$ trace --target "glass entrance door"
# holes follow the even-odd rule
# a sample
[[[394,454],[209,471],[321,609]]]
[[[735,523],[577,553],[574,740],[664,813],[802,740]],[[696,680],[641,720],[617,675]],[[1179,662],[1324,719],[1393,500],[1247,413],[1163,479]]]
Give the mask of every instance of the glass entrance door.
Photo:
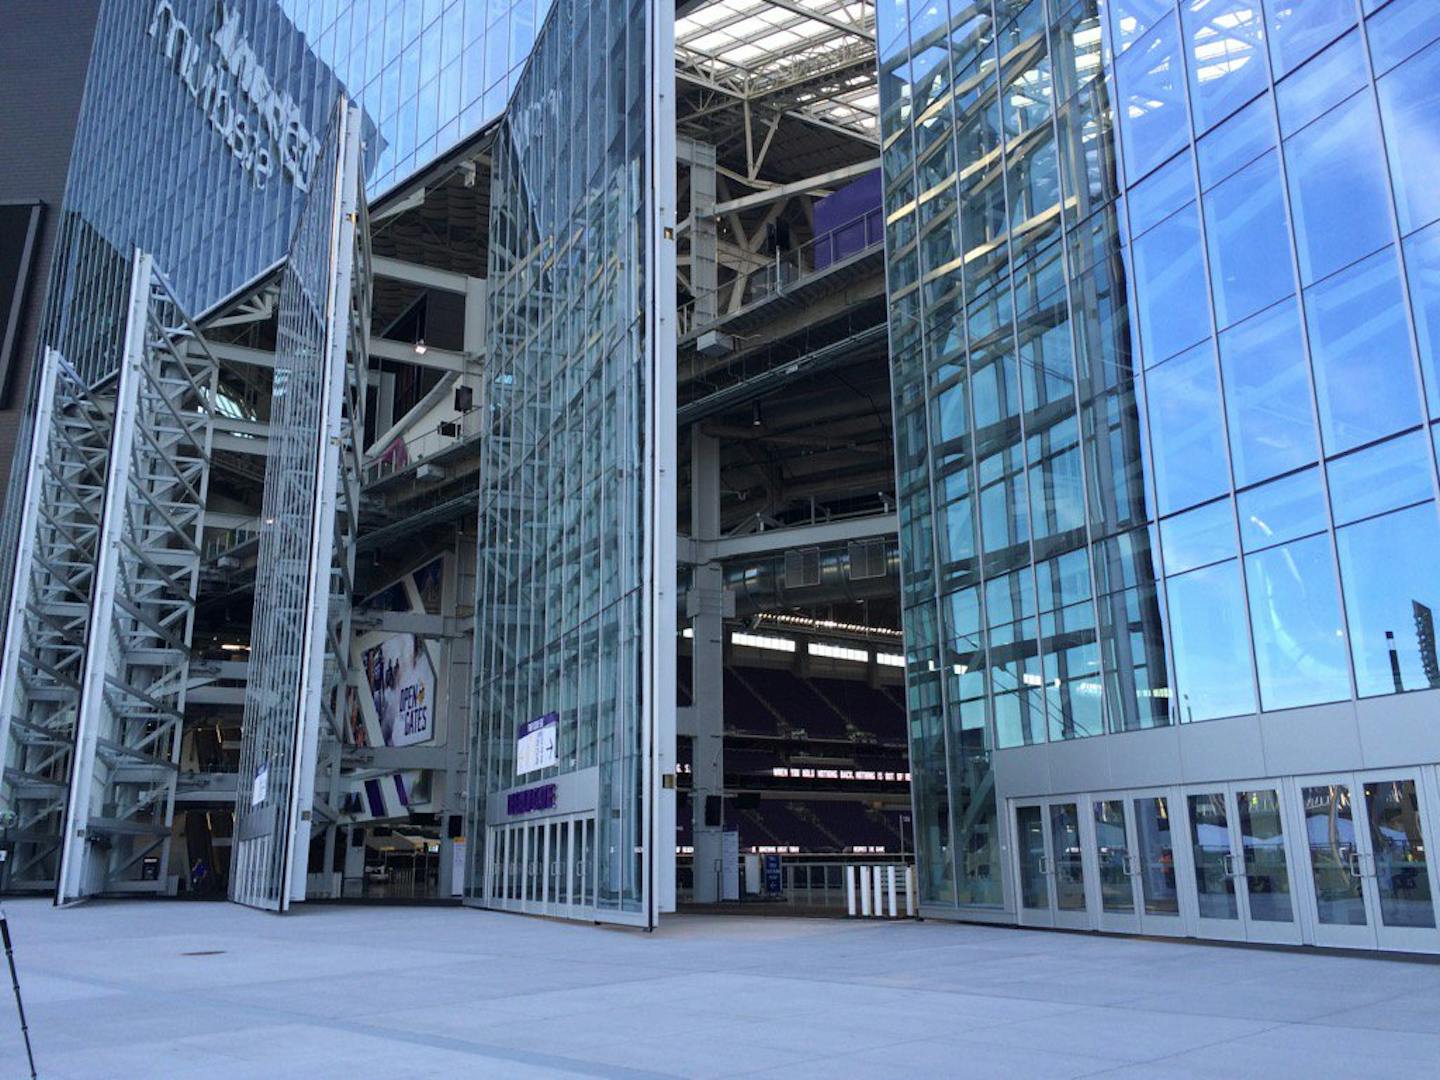
[[[1266,781],[1189,789],[1184,792],[1187,821],[1196,931],[1199,936],[1224,939],[1299,944],[1301,933],[1291,886],[1294,879],[1279,786],[1274,781]]]
[[[1168,791],[1106,793],[1092,798],[1097,919],[1101,930],[1180,936],[1186,932],[1176,885],[1176,864],[1170,817],[1171,796]]]
[[[1301,779],[1297,784],[1300,809],[1305,828],[1309,912],[1317,944],[1440,952],[1436,929],[1436,870],[1426,850],[1426,834],[1433,824],[1433,801],[1422,776],[1415,772],[1386,772]]]
[[[1080,812],[1081,802],[1074,799],[1057,799],[1041,802],[1017,803],[1015,807],[1016,849],[1019,861],[1017,877],[1020,887],[1019,913],[1022,924],[1087,929],[1092,925],[1088,906],[1085,868],[1088,827]]]

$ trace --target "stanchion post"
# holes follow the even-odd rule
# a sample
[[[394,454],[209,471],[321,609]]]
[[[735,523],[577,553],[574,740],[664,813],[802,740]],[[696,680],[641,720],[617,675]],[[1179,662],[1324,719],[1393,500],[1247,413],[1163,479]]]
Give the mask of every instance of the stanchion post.
[[[916,887],[915,870],[914,866],[906,866],[905,874],[906,916],[912,918],[916,915],[916,904],[915,891]]]
[[[859,870],[861,894],[861,909],[863,917],[871,917],[872,911],[871,868],[867,866],[861,866]]]
[[[856,880],[857,868],[853,865],[848,865],[844,868],[847,903],[847,912],[850,917],[856,916]]]
[[[894,864],[887,867],[888,915],[891,919],[897,917],[898,912],[897,903],[897,894],[896,871]]]

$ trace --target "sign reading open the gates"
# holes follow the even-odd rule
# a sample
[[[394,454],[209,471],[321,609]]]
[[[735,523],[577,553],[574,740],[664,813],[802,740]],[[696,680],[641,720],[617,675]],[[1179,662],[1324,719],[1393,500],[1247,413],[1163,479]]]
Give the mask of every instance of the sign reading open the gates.
[[[534,719],[517,724],[516,753],[516,775],[522,775],[558,764],[558,713],[551,712]]]

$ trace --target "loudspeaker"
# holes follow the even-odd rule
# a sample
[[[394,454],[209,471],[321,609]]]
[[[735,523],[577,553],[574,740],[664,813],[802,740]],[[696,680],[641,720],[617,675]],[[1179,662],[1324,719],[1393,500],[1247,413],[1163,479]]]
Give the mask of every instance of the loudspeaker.
[[[464,834],[462,819],[460,815],[450,815],[448,819],[448,830],[447,835],[451,838],[462,837]]]
[[[722,796],[709,795],[705,796],[705,826],[717,828],[723,826],[723,815]]]

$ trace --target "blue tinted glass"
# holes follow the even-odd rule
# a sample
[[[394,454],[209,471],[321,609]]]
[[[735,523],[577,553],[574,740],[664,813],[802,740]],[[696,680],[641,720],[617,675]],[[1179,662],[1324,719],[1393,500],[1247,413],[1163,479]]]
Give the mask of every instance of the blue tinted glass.
[[[1255,702],[1247,635],[1237,613],[1245,610],[1238,561],[1229,561],[1167,580],[1168,603],[1178,695],[1178,710],[1181,722],[1198,721],[1254,712]]]
[[[1436,44],[1402,64],[1378,82],[1380,106],[1402,234],[1408,234],[1440,217],[1440,44]]]
[[[1355,22],[1355,9],[1352,0],[1265,0],[1270,45],[1276,77],[1292,70],[1341,34]]]
[[[1434,626],[1440,606],[1440,561],[1435,560],[1436,537],[1440,524],[1433,502],[1345,527],[1336,533],[1357,686],[1361,697],[1440,686],[1440,668],[1436,661]]]
[[[1160,19],[1150,33],[1122,55],[1116,64],[1121,106],[1125,174],[1129,182],[1134,182],[1171,156],[1188,142],[1184,70],[1180,54],[1176,21],[1173,15]]]
[[[1267,95],[1254,101],[1202,138],[1196,146],[1202,187],[1207,189],[1274,146],[1274,125],[1270,99]]]
[[[1220,352],[1228,417],[1233,464],[1237,485],[1249,485],[1317,459],[1313,407],[1297,306],[1293,297],[1227,331],[1220,336]]]
[[[1382,73],[1440,36],[1440,7],[1431,0],[1394,0],[1367,21],[1367,34],[1376,73]]]
[[[1373,104],[1368,94],[1357,94],[1286,141],[1287,164],[1303,281],[1309,284],[1386,244],[1390,236],[1388,190]]]
[[[1210,191],[1204,198],[1206,225],[1217,326],[1227,327],[1291,294],[1295,291],[1289,238],[1283,202],[1283,191],[1276,156],[1271,152]]]
[[[1234,557],[1236,553],[1235,519],[1230,498],[1225,498],[1163,520],[1160,525],[1162,551],[1167,575],[1177,574],[1202,566]]]
[[[1319,470],[1312,467],[1241,493],[1236,497],[1242,544],[1244,551],[1251,552],[1327,529],[1324,497]]]
[[[1146,389],[1154,462],[1154,471],[1160,514],[1168,514],[1208,500],[1229,489],[1229,478],[1214,357],[1208,342],[1147,372]]]
[[[1405,243],[1407,271],[1421,359],[1423,366],[1430,417],[1440,417],[1440,224],[1436,224],[1409,238]]]
[[[1253,0],[1183,0],[1181,10],[1196,131],[1203,131],[1216,124],[1266,87],[1268,80],[1264,55],[1264,31],[1259,11]]]
[[[1319,535],[1248,556],[1246,566],[1251,620],[1262,707],[1268,711],[1349,699],[1351,693],[1344,633],[1329,535]]]
[[[1398,270],[1392,249],[1386,249],[1306,292],[1306,308],[1324,446],[1329,453],[1340,452],[1420,423],[1421,414]]]
[[[1135,301],[1145,365],[1153,365],[1208,336],[1210,324],[1203,268],[1203,250],[1197,206],[1193,203],[1134,241],[1132,248],[1135,276]]]
[[[1339,525],[1433,498],[1431,449],[1424,431],[1415,431],[1333,460],[1328,464],[1328,476],[1335,523]]]
[[[1288,136],[1361,88],[1368,78],[1359,33],[1351,32],[1277,84],[1276,99],[1283,136]]]
[[[1188,151],[1179,155],[1139,183],[1127,193],[1130,216],[1130,227],[1134,235],[1140,235],[1195,198],[1192,156]]]
[[[1121,52],[1134,42],[1161,18],[1169,14],[1174,9],[1174,0],[1112,0],[1108,3],[1116,53]]]

